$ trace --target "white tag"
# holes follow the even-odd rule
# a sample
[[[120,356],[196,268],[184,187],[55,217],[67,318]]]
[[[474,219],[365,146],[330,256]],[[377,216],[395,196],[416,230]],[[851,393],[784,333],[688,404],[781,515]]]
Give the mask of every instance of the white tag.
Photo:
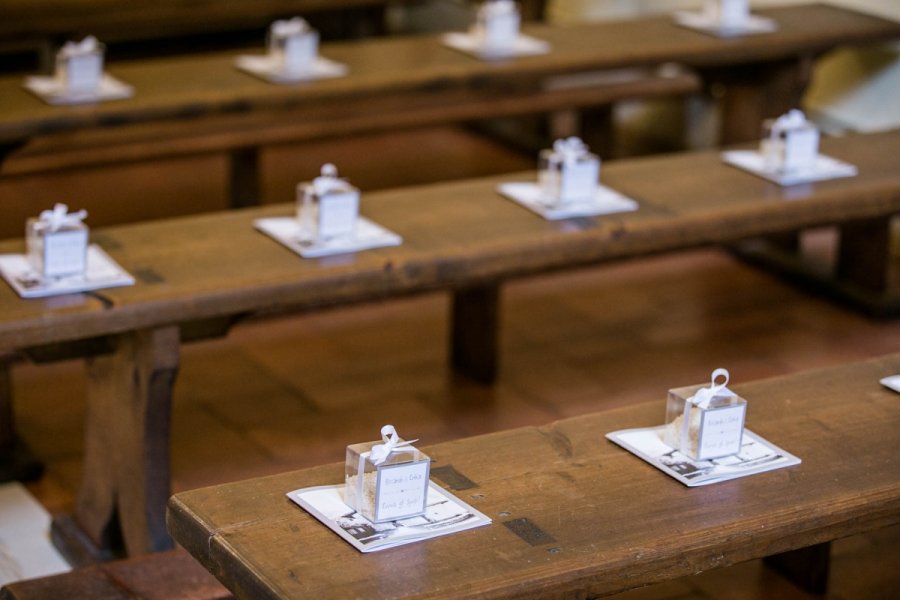
[[[741,405],[707,409],[702,412],[700,428],[697,458],[701,460],[736,454],[740,451],[746,407],[746,403]]]
[[[430,462],[426,460],[416,463],[382,467],[377,470],[378,477],[375,500],[375,521],[380,521],[413,515],[424,511],[428,484]]]
[[[91,91],[95,90],[99,87],[102,76],[103,64],[101,55],[95,53],[86,55],[74,56],[67,59],[66,64],[66,85],[69,90],[74,91]]]
[[[591,198],[595,195],[598,187],[600,166],[598,160],[579,160],[573,163],[563,163],[560,182],[559,195],[559,200],[564,201]]]
[[[83,273],[86,268],[86,257],[88,241],[88,232],[85,228],[69,231],[47,232],[43,237],[43,275],[53,277]]]
[[[359,210],[359,193],[355,192],[331,192],[324,195],[320,198],[318,218],[318,238],[326,238],[349,235],[354,233]]]

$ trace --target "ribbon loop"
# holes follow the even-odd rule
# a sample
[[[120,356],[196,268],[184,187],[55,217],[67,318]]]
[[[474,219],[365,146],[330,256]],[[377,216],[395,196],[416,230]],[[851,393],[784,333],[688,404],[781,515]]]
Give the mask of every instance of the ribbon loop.
[[[716,368],[711,375],[711,382],[709,387],[699,389],[687,402],[693,404],[702,409],[708,408],[710,401],[720,393],[726,386],[729,381],[730,375],[726,368]],[[721,384],[716,382],[721,378],[725,378]]]
[[[370,458],[373,464],[378,465],[382,464],[392,453],[403,451],[412,451],[411,444],[419,440],[414,440],[406,441],[399,437],[393,425],[388,424],[381,428],[382,441],[385,443],[374,445],[371,450]]]
[[[83,209],[75,213],[69,213],[67,205],[61,203],[57,203],[52,210],[45,210],[40,213],[39,217],[38,228],[42,230],[49,229],[50,232],[55,232],[64,227],[78,227],[87,216],[87,211]]]
[[[276,20],[271,26],[271,33],[276,37],[281,38],[285,38],[306,33],[312,30],[307,21],[299,16],[288,20]]]
[[[778,117],[772,124],[770,132],[770,138],[777,139],[783,132],[802,127],[807,123],[804,113],[798,109],[791,109],[786,113]]]
[[[563,139],[557,139],[553,145],[553,151],[562,157],[563,161],[567,164],[572,164],[585,155],[588,151],[586,144],[579,138],[574,136]]]
[[[326,163],[321,168],[321,174],[313,180],[313,185],[315,192],[318,196],[322,196],[330,192],[338,190],[344,187],[344,182],[338,176],[338,171],[336,166],[331,163]]]

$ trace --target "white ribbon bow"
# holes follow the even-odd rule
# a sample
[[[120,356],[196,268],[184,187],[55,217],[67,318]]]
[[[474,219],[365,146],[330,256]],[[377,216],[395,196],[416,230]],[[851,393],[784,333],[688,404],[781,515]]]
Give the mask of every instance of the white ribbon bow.
[[[563,156],[563,161],[567,164],[572,164],[585,155],[588,150],[586,145],[579,137],[573,136],[563,139],[559,139],[554,142],[553,147],[554,153]]]
[[[289,20],[278,20],[272,23],[271,28],[272,35],[279,38],[285,38],[296,35],[300,35],[310,31],[311,29],[307,21],[300,17],[295,17]]]
[[[712,372],[711,379],[711,383],[709,387],[699,389],[692,397],[687,400],[687,404],[692,404],[702,409],[707,409],[712,399],[718,395],[726,386],[729,380],[729,373],[727,369],[721,368],[717,368]],[[721,376],[725,380],[720,384],[716,382]]]
[[[480,5],[480,11],[482,16],[491,18],[510,14],[516,12],[517,8],[513,0],[489,0]]]
[[[804,113],[798,109],[791,109],[786,113],[777,118],[771,126],[770,135],[773,139],[779,137],[782,132],[803,127],[807,122]]]
[[[48,228],[52,232],[57,232],[62,226],[77,227],[87,216],[87,211],[83,209],[75,213],[68,213],[68,209],[67,205],[61,203],[57,203],[52,210],[45,210],[40,213],[39,218],[39,225],[42,230]]]
[[[61,52],[64,57],[70,57],[86,55],[97,51],[99,47],[99,41],[93,36],[87,36],[79,42],[71,41],[68,42],[62,47]]]
[[[313,187],[317,196],[322,196],[328,193],[345,187],[344,181],[338,178],[338,171],[335,164],[327,163],[321,167],[321,175],[313,180]]]
[[[406,451],[412,451],[411,444],[419,440],[404,441],[400,438],[393,425],[387,425],[381,427],[381,432],[383,444],[377,444],[371,448],[370,459],[374,465],[381,465],[392,453],[405,450]]]

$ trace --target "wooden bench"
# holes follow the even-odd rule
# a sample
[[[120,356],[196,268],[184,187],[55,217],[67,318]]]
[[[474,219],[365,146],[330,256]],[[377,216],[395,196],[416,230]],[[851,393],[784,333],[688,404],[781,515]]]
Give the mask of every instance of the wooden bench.
[[[21,301],[7,286],[0,287],[0,349],[21,350],[37,361],[74,356],[87,357],[88,381],[84,478],[74,519],[60,518],[54,522],[55,542],[72,558],[89,550],[94,558],[111,557],[121,534],[126,552],[133,554],[163,549],[171,544],[163,525],[163,507],[169,495],[169,429],[171,389],[179,365],[179,343],[205,335],[224,334],[231,324],[249,315],[288,310],[306,310],[435,290],[453,293],[450,358],[455,370],[486,383],[496,376],[500,289],[505,279],[706,245],[729,244],[758,236],[834,224],[887,221],[900,211],[900,179],[894,158],[900,153],[900,132],[824,140],[823,152],[859,166],[860,176],[787,190],[721,163],[717,152],[706,152],[617,162],[604,166],[603,182],[640,201],[638,212],[549,223],[494,193],[501,181],[533,180],[534,172],[368,194],[362,200],[363,214],[400,234],[405,241],[400,247],[306,261],[252,229],[254,217],[292,214],[293,206],[280,205],[96,230],[91,236],[139,280],[136,286],[42,300]],[[843,266],[860,265],[854,256],[879,256],[879,264],[890,270],[894,265],[880,239],[853,238],[856,245],[842,244]],[[0,243],[0,252],[21,252],[25,244],[19,239]]]
[[[136,87],[136,96],[128,100],[74,108],[46,106],[21,88],[21,77],[0,77],[0,158],[13,153],[18,159],[3,167],[6,175],[210,151],[231,151],[231,196],[236,207],[258,200],[258,146],[329,136],[609,104],[624,98],[685,94],[697,91],[700,81],[689,71],[657,68],[673,61],[699,72],[705,85],[721,92],[724,143],[758,138],[761,120],[796,106],[809,78],[810,64],[818,54],[842,44],[866,44],[900,37],[900,24],[834,7],[813,5],[760,11],[778,20],[778,32],[723,40],[675,25],[670,17],[574,26],[529,25],[525,31],[553,44],[550,55],[484,63],[442,46],[436,36],[415,36],[323,45],[322,54],[349,65],[349,77],[297,86],[271,86],[233,68],[234,53],[172,57],[111,64],[109,72]]]
[[[691,490],[603,438],[609,431],[660,424],[664,418],[666,387],[684,382],[660,382],[659,396],[643,404],[561,420],[544,427],[528,427],[423,447],[434,461],[433,479],[492,518],[491,526],[371,554],[361,554],[285,497],[286,492],[303,487],[343,482],[342,463],[179,493],[169,501],[168,524],[172,536],[239,598],[261,599],[321,597],[338,588],[345,597],[422,598],[592,598],[766,556],[809,548],[826,561],[828,541],[900,523],[900,461],[895,454],[900,440],[900,407],[895,393],[879,385],[880,378],[900,372],[900,354],[865,362],[731,386],[748,401],[747,427],[803,459],[797,466]]]

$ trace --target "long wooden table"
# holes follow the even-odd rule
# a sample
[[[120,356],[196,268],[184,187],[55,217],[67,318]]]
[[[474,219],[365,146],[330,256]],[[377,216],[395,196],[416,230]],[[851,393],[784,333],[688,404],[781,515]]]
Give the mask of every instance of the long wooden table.
[[[256,147],[263,144],[325,136],[604,104],[623,98],[696,92],[699,81],[690,73],[657,70],[658,66],[673,62],[699,70],[707,86],[720,84],[724,114],[723,142],[746,141],[758,137],[761,120],[796,106],[807,83],[811,62],[818,54],[842,44],[868,44],[900,37],[900,23],[829,6],[811,5],[759,11],[777,20],[778,32],[724,40],[675,25],[670,17],[570,26],[528,25],[526,32],[553,44],[549,55],[485,63],[442,46],[437,36],[417,36],[324,44],[322,54],[348,65],[351,74],[344,78],[292,86],[271,86],[233,68],[234,53],[168,58],[110,65],[109,72],[137,89],[133,99],[80,107],[48,107],[21,88],[21,77],[0,77],[0,155],[14,152],[28,142],[43,139],[48,143],[21,150],[20,173],[44,168],[147,158],[147,149],[162,140],[180,140],[165,152],[233,151],[235,205],[256,200]],[[66,133],[97,132],[95,137],[68,139]],[[612,71],[608,77],[581,76]],[[642,74],[622,69],[645,69]]]
[[[528,427],[423,447],[435,462],[433,479],[495,520],[490,526],[372,554],[361,554],[286,498],[286,492],[303,487],[343,482],[343,465],[335,464],[179,493],[169,501],[168,524],[172,536],[240,599],[353,597],[406,598],[593,598],[748,560],[820,545],[835,539],[900,523],[900,405],[896,394],[879,385],[880,378],[900,372],[899,354],[866,362],[730,386],[748,401],[747,428],[802,458],[799,466],[692,489],[684,486],[603,438],[608,431],[661,424],[665,413],[665,389],[685,382],[660,382],[659,397],[629,407],[562,420],[543,427]]]
[[[615,162],[604,166],[603,182],[641,202],[638,212],[549,223],[494,193],[498,182],[535,179],[534,172],[485,179],[367,194],[362,201],[363,214],[403,236],[403,246],[329,258],[305,261],[253,229],[254,217],[293,214],[290,205],[272,206],[95,230],[91,237],[137,278],[137,286],[24,302],[5,286],[0,287],[0,349],[24,351],[36,360],[73,356],[87,356],[88,384],[84,478],[74,520],[57,519],[53,531],[58,545],[75,557],[79,547],[102,549],[96,557],[108,556],[115,546],[110,532],[121,527],[126,551],[133,554],[165,548],[171,544],[163,525],[163,508],[169,493],[169,414],[171,390],[178,368],[180,342],[202,335],[222,334],[240,317],[272,311],[305,310],[433,290],[447,290],[453,293],[450,359],[457,370],[479,381],[490,382],[496,376],[500,285],[505,279],[710,244],[727,244],[748,238],[828,224],[886,223],[900,211],[900,179],[895,158],[900,152],[900,132],[824,140],[824,152],[859,166],[859,177],[784,189],[721,163],[717,153],[707,152]],[[886,271],[893,267],[885,239],[856,237],[853,244],[842,244],[844,276],[872,267],[856,257],[876,257]],[[23,252],[22,240],[0,242],[0,252]]]

